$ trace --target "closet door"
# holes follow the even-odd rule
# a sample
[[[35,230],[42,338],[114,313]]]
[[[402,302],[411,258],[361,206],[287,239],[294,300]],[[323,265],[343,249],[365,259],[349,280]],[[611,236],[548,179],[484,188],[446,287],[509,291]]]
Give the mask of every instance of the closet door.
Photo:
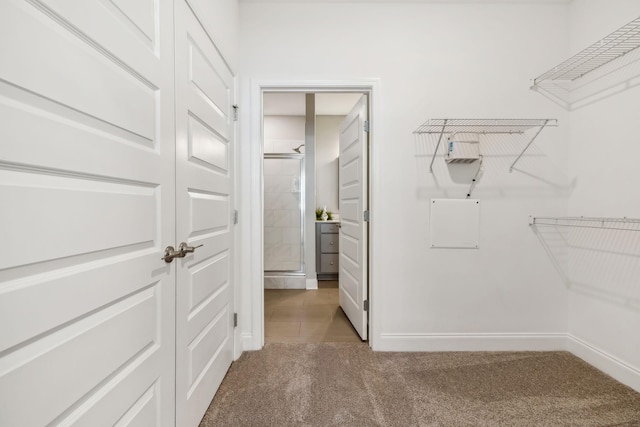
[[[176,0],[176,124],[177,128],[176,173],[177,230],[176,242],[183,242],[194,249],[183,258],[177,259],[177,298],[176,401],[177,425],[186,427],[198,425],[233,359],[233,303],[234,291],[232,270],[233,238],[233,148],[234,134],[233,111],[233,76],[201,22],[206,22],[207,15],[196,15],[200,2]]]
[[[167,0],[81,0],[1,0],[0,9],[0,229],[3,251],[0,264],[0,426],[84,425],[175,425],[175,268],[161,260],[166,246],[174,243],[175,181],[172,2]]]

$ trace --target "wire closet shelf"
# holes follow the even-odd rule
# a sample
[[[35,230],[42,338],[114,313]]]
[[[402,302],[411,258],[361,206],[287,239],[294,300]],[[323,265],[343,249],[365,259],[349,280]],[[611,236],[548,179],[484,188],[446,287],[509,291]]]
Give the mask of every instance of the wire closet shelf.
[[[632,21],[563,62],[534,79],[532,89],[534,89],[544,82],[574,81],[599,68],[610,62],[619,58],[640,47],[640,16]]]
[[[623,218],[588,217],[535,217],[531,216],[529,221],[530,225],[555,226],[581,228],[602,229],[628,231],[640,231],[640,219],[623,217]]]
[[[444,135],[450,135],[456,133],[471,133],[483,135],[496,134],[522,134],[531,129],[537,128],[536,132],[509,168],[509,173],[539,134],[545,127],[557,127],[557,119],[429,119],[415,130],[413,134],[435,134],[439,135],[438,141],[434,151],[430,166],[430,172],[433,172],[433,164]]]

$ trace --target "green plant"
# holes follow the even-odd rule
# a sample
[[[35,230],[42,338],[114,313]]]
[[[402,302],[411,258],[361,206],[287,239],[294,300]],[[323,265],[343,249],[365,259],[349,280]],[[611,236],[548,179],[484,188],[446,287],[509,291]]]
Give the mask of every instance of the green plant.
[[[332,214],[332,212],[328,211],[327,212],[327,218],[328,220],[332,220],[333,219]]]
[[[317,208],[315,211],[317,221],[318,220],[322,220],[322,218],[323,208]]]

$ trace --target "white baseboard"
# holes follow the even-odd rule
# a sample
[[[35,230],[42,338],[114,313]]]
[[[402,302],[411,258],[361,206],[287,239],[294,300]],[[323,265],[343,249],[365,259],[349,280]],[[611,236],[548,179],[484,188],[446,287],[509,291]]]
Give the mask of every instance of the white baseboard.
[[[314,290],[318,289],[318,280],[316,279],[306,279],[306,289],[309,290]]]
[[[241,336],[242,347],[242,351],[254,351],[259,350],[263,347],[257,341],[255,336],[253,334],[249,333],[243,333]]]
[[[373,351],[424,351],[428,352],[455,351],[568,351],[620,382],[640,392],[640,370],[624,362],[610,354],[572,335],[563,333],[535,333],[503,334],[382,334],[374,340]]]
[[[481,334],[381,334],[373,340],[373,351],[382,351],[415,352],[421,351],[428,352],[459,351],[568,351],[618,381],[640,392],[640,370],[624,362],[610,354],[570,334],[560,333],[507,333]],[[241,337],[243,351],[260,350],[260,346],[253,335],[245,333]]]
[[[374,351],[429,351],[433,352],[440,351],[566,351],[566,333],[522,333],[512,334],[508,333],[474,334],[443,334],[382,334],[374,340]]]
[[[567,350],[591,365],[607,374],[622,383],[640,392],[640,369],[631,366],[602,350],[570,334],[567,334]]]

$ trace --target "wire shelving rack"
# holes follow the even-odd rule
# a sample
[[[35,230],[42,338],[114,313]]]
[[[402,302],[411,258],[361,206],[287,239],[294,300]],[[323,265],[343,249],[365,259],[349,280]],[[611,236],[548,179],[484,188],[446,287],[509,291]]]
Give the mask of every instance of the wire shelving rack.
[[[430,172],[433,172],[433,165],[444,135],[464,133],[484,135],[495,134],[522,134],[531,129],[537,128],[536,132],[530,139],[522,151],[510,166],[509,171],[510,172],[539,134],[545,127],[557,127],[557,119],[429,119],[415,130],[413,134],[435,134],[439,135],[438,140],[430,165]]]
[[[613,32],[560,64],[556,66],[534,79],[534,86],[546,80],[568,80],[572,81],[582,77],[592,71],[640,47],[640,16],[629,23]]]
[[[602,229],[628,231],[640,231],[640,219],[623,217],[623,218],[589,217],[536,217],[532,216],[529,221],[530,225],[554,226],[580,228]]]
[[[600,89],[595,82],[609,74],[613,76],[617,75],[623,78],[628,78],[628,74],[633,74],[638,67],[632,67],[629,72],[621,73],[622,68],[638,63],[640,52],[640,17],[638,17],[560,64],[550,69],[534,79],[531,89],[551,95],[553,100],[560,100],[562,105],[569,109],[593,95],[597,96],[603,91],[608,93],[615,84],[607,83]],[[628,58],[624,62],[621,58]]]

